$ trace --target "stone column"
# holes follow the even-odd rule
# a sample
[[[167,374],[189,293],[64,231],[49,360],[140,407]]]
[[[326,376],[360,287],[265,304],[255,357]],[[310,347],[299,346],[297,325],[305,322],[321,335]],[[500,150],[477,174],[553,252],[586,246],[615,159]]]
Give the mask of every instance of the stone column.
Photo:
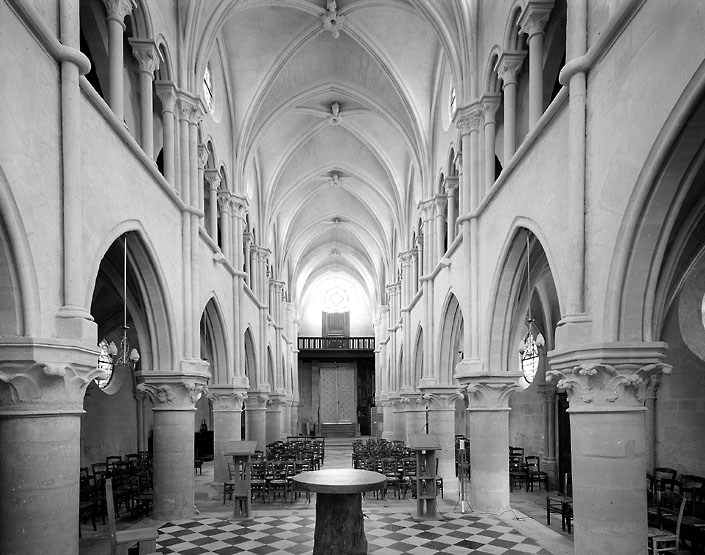
[[[282,412],[281,408],[282,396],[277,394],[270,394],[266,408],[266,444],[272,443],[281,439],[281,432]]]
[[[221,239],[221,249],[226,260],[231,261],[231,242],[228,240],[230,236],[230,197],[231,195],[229,191],[220,191],[218,194],[218,201],[220,213]],[[217,241],[217,230],[214,240]]]
[[[543,441],[543,451],[544,455],[541,461],[541,470],[547,472],[549,485],[550,489],[556,489],[560,486],[562,487],[560,482],[561,478],[558,473],[556,454],[556,427],[555,408],[556,396],[555,387],[551,384],[539,384],[539,391],[543,401],[544,430],[545,430]]]
[[[444,186],[447,197],[448,214],[447,221],[447,228],[448,244],[452,243],[456,236],[457,221],[456,221],[458,216],[456,207],[459,179],[457,176],[446,176]]]
[[[123,72],[123,34],[125,30],[124,18],[137,6],[135,0],[103,0],[108,13],[107,17],[108,35],[109,69],[109,105],[120,121],[124,121],[124,95]]]
[[[479,233],[475,211],[479,203],[479,131],[482,120],[482,107],[478,101],[456,111],[455,123],[462,137],[462,173],[460,179],[464,214],[461,218],[464,250],[469,261],[469,294],[460,306],[465,319],[463,338],[463,359],[460,363],[459,373],[467,373],[479,370],[483,365],[479,357],[480,351],[480,332],[479,323],[481,319],[479,309]]]
[[[96,369],[97,353],[94,340],[92,345],[63,344],[55,339],[35,339],[27,337],[16,337],[9,341],[7,336],[0,345],[0,480],[0,553],[11,555],[41,555],[51,553],[78,553],[78,518],[81,416],[85,390],[92,380],[105,373]]]
[[[197,180],[198,200],[198,204],[197,208],[201,212],[198,219],[205,220],[204,205],[205,201],[204,197],[205,193],[204,191],[205,181],[205,171],[207,163],[208,163],[209,151],[205,144],[199,144],[197,149],[198,163],[198,176]]]
[[[644,407],[646,408],[645,417],[645,434],[646,468],[650,473],[656,465],[656,436],[657,432],[656,423],[656,405],[657,395],[661,379],[661,374],[654,374],[646,382]]]
[[[193,474],[194,446],[193,440],[195,404],[206,389],[206,384],[210,375],[207,369],[208,364],[204,361],[192,362],[182,362],[182,372],[137,372],[138,385],[137,389],[146,393],[152,402],[154,419],[153,454],[153,518],[157,520],[169,520],[189,517],[194,514],[194,485]]]
[[[382,401],[382,406],[384,427],[382,437],[384,440],[392,441],[396,439],[396,435],[394,427],[394,398],[390,398]]]
[[[140,103],[140,119],[141,145],[144,151],[150,159],[154,159],[153,136],[154,132],[153,117],[153,98],[152,83],[155,71],[159,68],[159,53],[155,42],[151,39],[142,39],[130,38],[129,41],[132,47],[134,56],[138,62],[139,71]]]
[[[155,83],[155,90],[161,101],[162,105],[163,141],[163,160],[164,176],[167,181],[172,187],[177,188],[177,184],[175,178],[175,118],[176,90],[173,83],[164,81],[159,81]]]
[[[243,232],[243,236],[244,250],[243,257],[245,278],[245,282],[252,288],[251,269],[251,253],[252,235],[246,228]]]
[[[446,483],[450,485],[454,482],[455,472],[455,402],[462,395],[456,386],[438,386],[431,388],[422,388],[423,393],[422,398],[426,401],[428,409],[428,433],[435,435],[438,439],[442,449],[436,454],[439,461],[437,475],[444,478]]]
[[[83,186],[81,157],[82,151],[81,107],[82,103],[79,76],[89,71],[91,65],[85,55],[80,52],[79,0],[64,0],[58,3],[60,28],[59,37],[65,51],[61,57],[60,68],[61,161],[62,237],[63,256],[61,285],[63,286],[62,297],[63,306],[59,309],[55,321],[57,336],[84,342],[91,337],[94,346],[96,328],[88,309],[83,306],[85,300],[84,279],[81,271],[84,266],[82,245],[83,227]],[[29,335],[36,333],[35,326],[39,325],[31,311],[27,311],[24,321],[24,334]]]
[[[224,454],[231,451],[232,442],[241,440],[242,408],[247,395],[246,391],[230,385],[209,385],[208,399],[212,402],[213,412],[214,454],[214,489],[222,496],[222,483],[229,479],[228,462]]]
[[[489,191],[492,187],[495,181],[495,153],[496,131],[496,112],[499,107],[501,100],[501,95],[498,93],[485,93],[481,101],[484,114],[484,144],[485,148],[484,157],[484,168],[485,172],[484,181],[484,192]]]
[[[578,348],[556,349],[550,353],[551,370],[547,371],[547,379],[557,379],[557,389],[567,392],[571,427],[571,452],[575,529],[575,555],[599,553],[643,554],[647,528],[647,493],[644,484],[646,465],[644,414],[645,380],[657,372],[670,373],[671,368],[663,363],[667,346],[663,343],[624,342],[582,345]]]
[[[266,420],[266,408],[268,397],[268,392],[258,391],[249,391],[245,406],[246,418],[246,439],[257,442],[257,450],[265,451],[267,443]]]
[[[409,437],[412,435],[427,433],[426,420],[426,400],[421,398],[421,393],[407,394],[402,396],[403,406],[405,418],[405,428],[406,436],[404,439],[406,445],[409,445]]]
[[[544,30],[554,4],[554,0],[529,0],[522,11],[518,24],[521,32],[527,34],[529,50],[529,128],[533,129],[543,112],[543,52]]]
[[[291,429],[291,412],[292,402],[291,398],[284,398],[281,402],[281,410],[280,435],[279,439],[282,441],[286,441],[288,436],[293,435]]]
[[[407,436],[406,425],[405,403],[402,398],[398,398],[394,403],[393,409],[394,427],[394,440],[401,441],[405,441]]]
[[[517,76],[521,69],[524,58],[526,53],[522,51],[505,51],[501,55],[497,63],[496,68],[498,75],[503,82],[504,106],[504,154],[503,152],[504,165],[506,166],[512,158],[516,149],[516,100]]]
[[[509,436],[509,411],[508,400],[510,393],[519,389],[517,383],[520,378],[517,374],[503,373],[492,374],[487,373],[464,377],[460,380],[465,386],[469,400],[467,415],[472,475],[470,487],[470,502],[474,511],[498,514],[510,508],[509,489],[509,460],[508,456]]]
[[[208,231],[211,237],[216,244],[218,243],[218,193],[221,181],[221,175],[216,169],[207,169],[204,176],[208,185],[209,193],[208,211],[209,217],[209,226]]]
[[[436,247],[437,255],[439,260],[445,254],[446,248],[446,238],[447,228],[445,212],[448,202],[447,196],[444,194],[436,194],[434,197],[434,203],[436,227],[435,233],[436,237]]]

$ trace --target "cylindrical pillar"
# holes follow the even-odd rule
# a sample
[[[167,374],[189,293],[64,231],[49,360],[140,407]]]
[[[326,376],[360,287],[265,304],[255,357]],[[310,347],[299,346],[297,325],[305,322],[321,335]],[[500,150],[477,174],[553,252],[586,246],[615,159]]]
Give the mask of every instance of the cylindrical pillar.
[[[218,192],[221,181],[220,173],[216,170],[207,170],[205,173],[205,178],[208,184],[209,192],[208,214],[209,216],[209,226],[208,230],[210,235],[214,242],[218,243]]]
[[[141,145],[145,153],[150,159],[154,159],[153,132],[153,97],[152,84],[154,73],[159,68],[159,54],[154,40],[129,38],[132,47],[134,56],[138,62],[139,71],[140,115],[140,129]]]
[[[232,442],[241,440],[242,409],[245,392],[228,385],[210,385],[208,396],[213,405],[214,464],[214,482],[221,483],[229,479],[228,462],[224,454],[231,450]]]
[[[221,241],[220,247],[226,260],[231,261],[230,220],[230,193],[226,191],[221,191],[218,196],[219,207],[220,211]],[[217,233],[214,239],[217,240]]]
[[[405,407],[405,426],[406,436],[404,439],[406,445],[410,445],[410,436],[420,434],[427,433],[426,420],[426,405],[425,400],[421,399],[419,394],[410,398]]]
[[[270,395],[266,410],[266,442],[269,444],[281,440],[282,420],[282,415],[281,404],[282,400],[280,396],[276,395]]]
[[[432,393],[427,392],[423,396],[428,398],[428,433],[433,435],[438,439],[441,449],[436,454],[438,462],[438,469],[437,476],[445,479],[445,483],[451,484],[455,475],[455,402],[458,397],[456,387],[450,388],[434,389]]]
[[[504,150],[503,157],[505,167],[509,162],[515,153],[516,135],[516,105],[517,83],[517,76],[520,70],[526,53],[522,51],[505,51],[501,55],[497,63],[497,70],[499,77],[503,80],[504,110]]]
[[[158,82],[154,85],[162,103],[163,147],[162,153],[164,176],[167,181],[172,187],[176,188],[175,173],[175,106],[176,100],[174,83],[166,82]]]
[[[268,396],[264,393],[254,392],[249,392],[246,404],[246,439],[252,441],[256,441],[257,445],[256,449],[264,452],[267,444],[266,421],[266,404]]]
[[[661,372],[670,373],[671,368],[661,362],[665,356],[666,343],[603,343],[596,346],[551,351],[551,370],[546,373],[548,380],[558,379],[557,387],[568,394],[571,436],[571,456],[576,555],[589,555],[600,553],[640,554],[644,552],[647,533],[647,491],[644,485],[646,462],[643,395],[646,381],[652,376]]]
[[[124,121],[123,58],[123,35],[125,28],[124,19],[133,9],[133,3],[122,0],[104,0],[107,10],[109,69],[109,97],[108,104],[120,121]]]
[[[495,181],[495,152],[496,130],[496,112],[500,105],[501,97],[498,93],[486,93],[482,99],[482,105],[484,112],[484,168],[485,172],[483,193],[490,190]]]
[[[43,555],[49,553],[78,553],[80,436],[83,397],[89,383],[104,372],[96,370],[97,349],[92,345],[58,344],[56,339],[33,338],[23,346],[15,339],[6,344],[0,342],[0,427],[0,550],[3,555]]]
[[[183,373],[164,373],[160,376],[139,373],[138,378],[142,383],[138,384],[137,389],[148,394],[153,404],[153,492],[153,515],[156,520],[169,520],[194,516],[194,484],[193,475],[194,447],[193,441],[195,404],[205,389],[207,379],[209,375],[206,361],[200,363],[190,362],[188,369],[182,369]]]
[[[404,403],[399,400],[394,403],[393,413],[394,421],[394,440],[401,441],[406,441],[406,419]]]
[[[447,197],[447,215],[447,231],[448,243],[452,243],[456,236],[456,221],[458,216],[456,207],[458,190],[458,184],[459,180],[457,176],[447,177],[445,179],[445,190]]]
[[[394,405],[392,401],[388,400],[382,403],[383,419],[383,431],[382,438],[388,441],[392,441],[396,438],[394,414]]]

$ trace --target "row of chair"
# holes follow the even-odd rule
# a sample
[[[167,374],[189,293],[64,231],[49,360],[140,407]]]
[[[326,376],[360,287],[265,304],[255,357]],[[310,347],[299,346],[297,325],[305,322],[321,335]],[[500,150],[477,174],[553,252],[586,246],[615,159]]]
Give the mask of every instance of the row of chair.
[[[523,448],[510,447],[509,462],[509,470],[510,492],[516,487],[520,489],[524,486],[527,491],[534,491],[534,484],[538,484],[539,490],[541,490],[542,483],[548,491],[548,473],[540,469],[540,457],[533,455],[523,456]]]

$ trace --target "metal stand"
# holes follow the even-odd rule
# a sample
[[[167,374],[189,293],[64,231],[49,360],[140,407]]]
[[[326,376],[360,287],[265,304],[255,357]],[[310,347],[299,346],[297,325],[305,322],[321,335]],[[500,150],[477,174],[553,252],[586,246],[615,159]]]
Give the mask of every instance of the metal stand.
[[[471,512],[473,510],[466,498],[467,486],[468,482],[469,464],[468,462],[458,462],[459,495],[458,500],[454,508],[454,512],[460,504],[462,514],[465,514],[466,510],[466,503]]]

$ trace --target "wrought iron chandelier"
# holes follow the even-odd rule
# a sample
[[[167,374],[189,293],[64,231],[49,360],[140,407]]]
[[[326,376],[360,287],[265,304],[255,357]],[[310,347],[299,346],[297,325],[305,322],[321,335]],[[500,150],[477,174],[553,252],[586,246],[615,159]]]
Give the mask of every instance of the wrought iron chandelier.
[[[539,359],[539,350],[545,348],[545,338],[536,327],[531,312],[531,288],[530,265],[530,255],[529,232],[527,231],[526,241],[527,245],[527,290],[528,316],[526,321],[527,331],[519,345],[519,351],[521,355],[521,365],[524,378],[528,383],[532,383],[538,369]],[[536,335],[533,334],[535,329]]]
[[[123,267],[123,315],[122,336],[119,347],[112,341],[108,343],[107,339],[103,338],[98,345],[100,352],[98,362],[98,369],[102,370],[107,374],[107,378],[96,378],[97,385],[102,388],[106,387],[110,380],[115,366],[124,366],[134,370],[141,356],[135,347],[131,349],[127,337],[127,331],[129,328],[127,325],[127,235],[124,236]]]

